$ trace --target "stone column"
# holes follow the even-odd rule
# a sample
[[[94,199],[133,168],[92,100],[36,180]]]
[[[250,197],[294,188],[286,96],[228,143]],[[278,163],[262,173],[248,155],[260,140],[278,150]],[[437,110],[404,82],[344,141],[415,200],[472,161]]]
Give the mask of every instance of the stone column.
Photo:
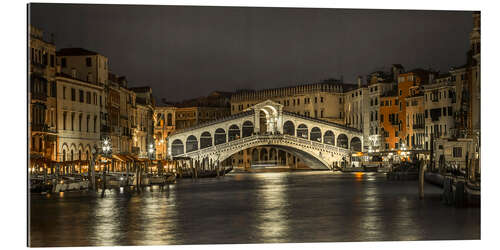
[[[260,131],[260,110],[255,109],[254,112],[255,110],[254,119],[254,133],[258,134]]]

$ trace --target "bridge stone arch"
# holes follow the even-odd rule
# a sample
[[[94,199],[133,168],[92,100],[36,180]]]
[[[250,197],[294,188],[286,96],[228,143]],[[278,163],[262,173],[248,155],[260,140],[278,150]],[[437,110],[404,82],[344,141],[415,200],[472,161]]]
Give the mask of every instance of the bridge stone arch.
[[[254,124],[250,121],[246,120],[242,125],[242,138],[250,136],[254,133]]]
[[[350,142],[350,147],[352,151],[354,151],[361,152],[362,148],[362,146],[361,141],[359,137],[353,137]]]
[[[337,138],[337,146],[340,147],[347,149],[349,148],[349,144],[347,143],[349,143],[347,135],[342,133],[343,134],[339,134]]]
[[[200,149],[201,149],[213,146],[212,145],[212,136],[210,132],[206,131],[200,135]]]
[[[303,116],[282,110],[282,105],[268,100],[250,107],[241,113],[197,125],[193,127],[177,131],[168,137],[168,153],[170,157],[176,156],[200,158],[209,157],[215,161],[217,155],[226,157],[229,151],[239,149],[236,153],[245,148],[260,146],[283,148],[309,159],[309,162],[329,166],[334,161],[339,161],[351,152],[348,149],[356,145],[358,139],[351,140],[356,137],[360,139],[362,150],[363,136],[361,131],[323,120]],[[187,138],[191,135],[198,138],[198,150],[186,152]],[[261,111],[265,117],[266,129],[265,133],[259,133]],[[273,143],[263,144],[256,143],[270,139]],[[248,155],[252,155],[254,151],[247,151]],[[172,145],[175,140],[177,145]],[[256,152],[260,157],[260,151]]]
[[[310,140],[314,141],[318,141],[321,142],[322,134],[321,129],[317,127],[313,127],[311,130],[310,135]]]
[[[179,139],[175,139],[172,143],[172,155],[175,156],[179,155],[184,154],[184,143]]]
[[[283,134],[285,134],[295,136],[295,126],[293,122],[289,120],[288,120],[284,123],[283,128]]]
[[[186,152],[192,152],[198,150],[198,140],[196,136],[192,135],[190,135],[186,140]]]
[[[263,148],[261,148],[259,152],[258,148],[263,146],[276,148],[290,153],[301,159],[305,164],[314,169],[328,169],[332,167],[334,162],[340,162],[344,156],[348,153],[348,150],[340,149],[330,145],[325,145],[319,142],[316,142],[287,135],[280,135],[273,138],[273,136],[263,136],[255,135],[251,137],[227,143],[223,145],[217,146],[197,152],[188,153],[182,156],[195,158],[199,157],[204,158],[206,157],[216,161],[222,162],[238,152],[252,148],[252,161],[261,161],[269,158],[268,151]],[[308,142],[310,143],[305,146],[303,145]],[[286,139],[282,140],[284,136]]]
[[[334,133],[330,130],[327,130],[324,135],[323,137],[323,141],[325,144],[334,145],[335,145],[335,137]]]
[[[224,129],[222,128],[218,128],[215,130],[214,139],[214,145],[218,145],[221,144],[226,143],[226,133]]]
[[[297,128],[297,137],[304,138],[304,139],[308,139],[308,129],[307,125],[302,123],[303,124],[300,124]]]
[[[228,129],[228,141],[232,141],[240,138],[240,129],[237,124],[232,124]]]

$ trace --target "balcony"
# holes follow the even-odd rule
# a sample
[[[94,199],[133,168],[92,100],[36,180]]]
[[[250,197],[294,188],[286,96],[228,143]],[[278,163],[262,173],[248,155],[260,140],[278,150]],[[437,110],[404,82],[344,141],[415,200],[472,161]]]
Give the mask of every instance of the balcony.
[[[36,93],[32,93],[31,95],[31,99],[33,100],[46,101],[47,99],[47,94],[42,92],[43,93],[37,92]]]
[[[425,127],[425,125],[423,124],[414,124],[413,123],[412,128],[416,130],[417,129],[424,129]]]
[[[48,126],[45,124],[31,124],[31,131],[34,132],[48,132]]]

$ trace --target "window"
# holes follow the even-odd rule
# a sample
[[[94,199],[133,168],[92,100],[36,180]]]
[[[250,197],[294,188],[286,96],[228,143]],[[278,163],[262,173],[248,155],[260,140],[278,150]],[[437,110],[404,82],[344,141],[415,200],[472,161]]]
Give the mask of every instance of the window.
[[[90,115],[87,115],[86,124],[86,132],[89,132],[89,127]]]
[[[323,103],[324,101],[323,97],[320,97],[320,102]]]
[[[75,116],[74,118],[75,114],[76,113],[72,113],[71,116],[71,130],[74,131],[74,120]]]
[[[74,101],[76,100],[76,90],[72,88],[71,91],[71,100]]]
[[[448,109],[448,115],[451,116],[452,114],[452,106],[449,106]]]
[[[94,132],[98,132],[96,130],[96,126],[97,116],[94,116],[94,118],[93,123],[94,121],[93,128]]]
[[[79,90],[79,100],[82,104],[84,101],[84,91],[83,90]]]
[[[297,105],[300,105],[300,99],[297,99]]]
[[[323,110],[321,110],[320,115],[321,118],[323,118]]]
[[[57,97],[57,89],[56,82],[54,81],[52,82],[51,83],[51,97]]]
[[[399,95],[402,96],[402,90],[399,90]]]
[[[79,131],[82,131],[82,114],[80,114],[79,117]]]
[[[86,65],[87,67],[91,67],[92,65],[92,61],[90,57],[87,57],[86,60]]]
[[[425,118],[428,118],[428,110],[425,110]]]
[[[445,107],[442,108],[443,116],[448,116],[446,114],[447,108]]]
[[[86,102],[87,104],[91,104],[91,94],[88,90],[88,92],[86,92]]]
[[[67,64],[66,66],[66,58],[61,58],[61,66],[62,68],[66,68]]]
[[[67,112],[63,112],[63,130],[66,130],[66,124]]]
[[[378,105],[378,98],[375,98],[375,105]]]
[[[380,122],[384,122],[384,117],[382,113],[380,116]]]
[[[375,111],[375,120],[378,120],[378,111]]]
[[[66,99],[66,87],[63,87],[63,99]]]
[[[460,147],[454,147],[453,150],[453,157],[458,158],[462,157],[462,148]]]
[[[315,103],[317,103],[317,97],[315,97]]]
[[[50,55],[50,66],[53,67],[54,67],[54,55]]]

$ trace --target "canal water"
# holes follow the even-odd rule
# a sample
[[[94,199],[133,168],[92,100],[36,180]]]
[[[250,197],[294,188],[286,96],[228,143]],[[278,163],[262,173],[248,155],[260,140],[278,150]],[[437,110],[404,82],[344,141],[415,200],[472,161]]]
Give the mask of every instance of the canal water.
[[[440,200],[441,189],[430,184],[425,185],[425,200],[419,200],[417,182],[386,181],[385,175],[376,173],[336,173],[320,171],[306,172],[254,173],[232,173],[217,179],[181,180],[162,190],[158,188],[146,188],[140,193],[117,189],[108,191],[104,198],[83,193],[62,193],[47,195],[31,194],[29,240],[31,246],[80,246],[194,244],[287,242],[344,242],[348,241],[443,240],[480,239],[480,208],[456,208],[443,205]]]

